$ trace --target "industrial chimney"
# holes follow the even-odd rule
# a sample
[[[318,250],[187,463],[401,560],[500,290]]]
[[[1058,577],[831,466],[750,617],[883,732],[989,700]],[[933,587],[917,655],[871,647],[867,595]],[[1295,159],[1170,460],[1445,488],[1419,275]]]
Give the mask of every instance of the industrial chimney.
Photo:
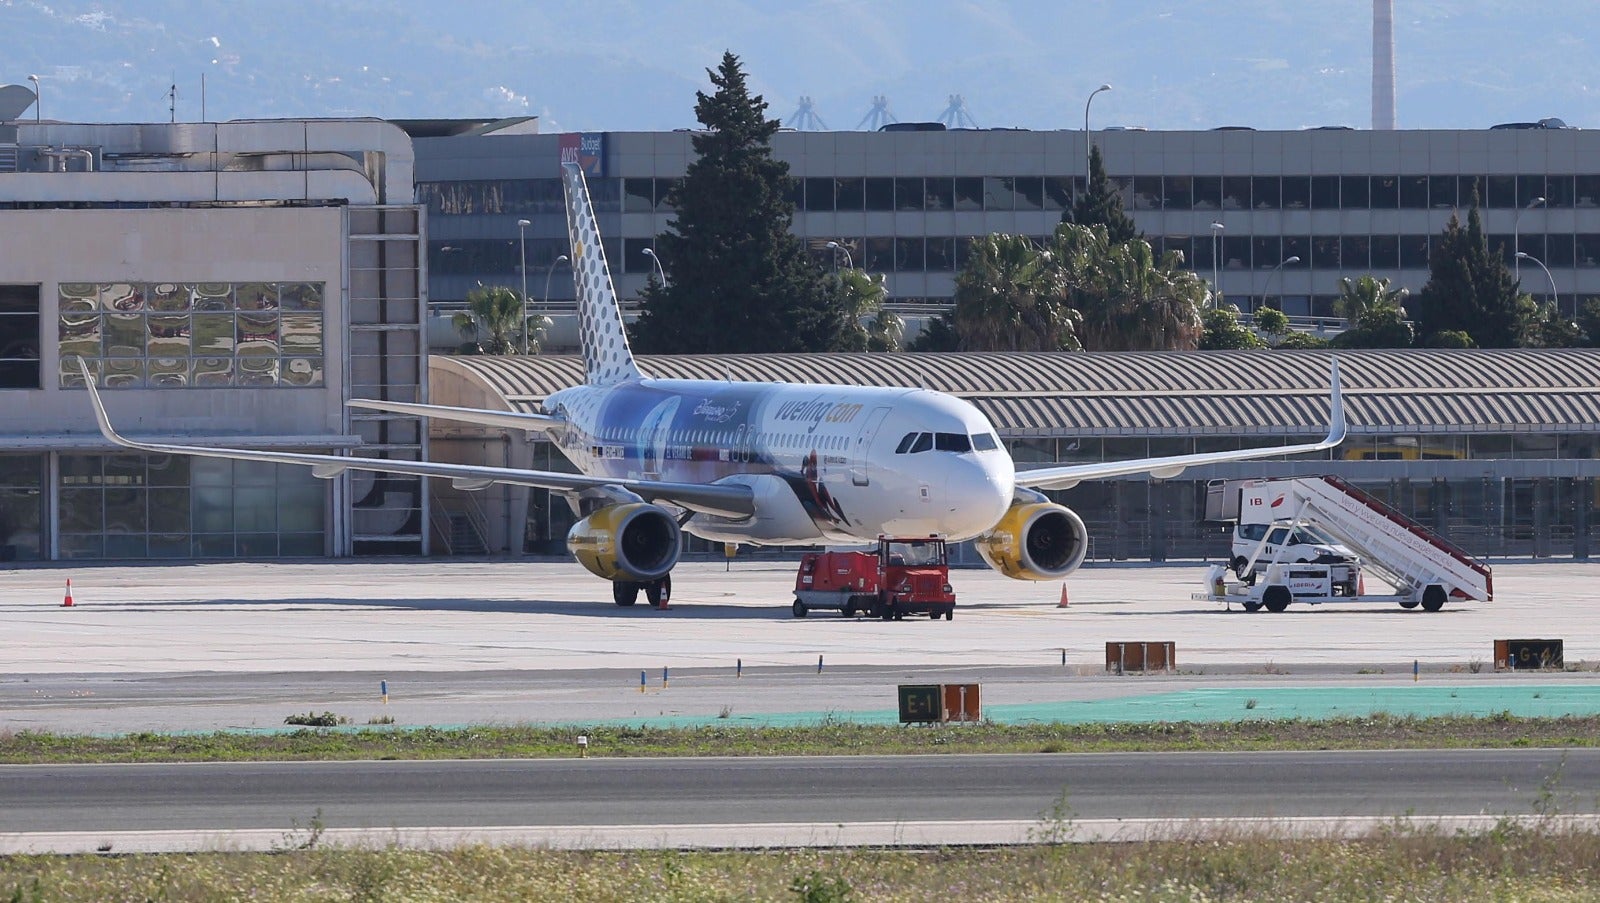
[[[1393,0],[1373,0],[1372,107],[1372,130],[1392,130],[1396,129],[1395,104],[1395,81],[1393,15]]]

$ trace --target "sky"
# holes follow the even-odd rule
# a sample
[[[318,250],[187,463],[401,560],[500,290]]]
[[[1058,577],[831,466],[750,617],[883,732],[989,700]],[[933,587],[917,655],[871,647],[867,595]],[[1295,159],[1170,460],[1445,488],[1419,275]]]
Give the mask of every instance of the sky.
[[[541,131],[639,131],[694,127],[695,91],[711,89],[706,74],[728,49],[738,55],[772,117],[796,124],[802,96],[831,130],[867,128],[876,96],[899,121],[938,120],[959,95],[970,125],[1080,130],[1086,98],[1103,82],[1114,87],[1093,99],[1092,125],[1194,130],[1228,124],[1288,130],[1320,125],[1371,126],[1371,0],[1212,0],[697,0],[566,0],[115,0],[0,0],[0,85],[40,75],[44,117],[78,121],[199,120],[202,75],[208,119],[341,116],[420,118],[541,117]],[[1555,116],[1581,127],[1600,128],[1600,37],[1593,0],[1394,0],[1398,126],[1402,128],[1482,128],[1495,123]]]

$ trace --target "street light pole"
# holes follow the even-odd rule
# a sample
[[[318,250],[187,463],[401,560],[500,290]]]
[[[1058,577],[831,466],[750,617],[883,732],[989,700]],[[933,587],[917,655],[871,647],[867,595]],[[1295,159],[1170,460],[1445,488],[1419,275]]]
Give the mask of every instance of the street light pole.
[[[1263,307],[1265,305],[1267,298],[1271,297],[1270,292],[1272,279],[1273,275],[1280,274],[1283,267],[1292,264],[1298,263],[1301,259],[1297,256],[1290,256],[1274,266],[1269,274],[1266,285],[1266,293],[1262,300]]]
[[[1094,96],[1099,93],[1111,90],[1112,86],[1108,84],[1103,84],[1091,93],[1086,101],[1084,119],[1086,167],[1086,174],[1085,191],[1089,189],[1089,179],[1091,178],[1090,163],[1091,150],[1089,124],[1089,112]]]
[[[853,259],[847,249],[837,241],[830,241],[825,245],[829,249],[838,252],[843,253],[846,257],[848,269],[853,269]],[[835,254],[834,261],[835,272],[837,269],[837,257]]]
[[[643,253],[653,261],[655,269],[659,276],[663,287],[667,282],[661,261],[652,248],[647,247],[643,249]]]
[[[1519,233],[1520,218],[1523,212],[1545,203],[1547,199],[1542,196],[1534,199],[1526,206],[1518,209],[1514,217],[1513,232],[1514,267],[1514,277],[1520,282],[1520,261],[1524,255],[1520,252]]]
[[[42,114],[42,88],[40,77],[34,73],[27,76],[27,80],[33,82],[35,86],[35,99],[36,125],[41,122]]]
[[[568,256],[564,254],[556,257],[552,262],[547,270],[543,296],[543,306],[546,313],[549,309],[549,289],[550,279],[554,270],[560,263],[569,261]]]
[[[1212,240],[1213,273],[1212,290],[1211,296],[1213,309],[1220,306],[1219,271],[1218,263],[1220,254],[1220,236],[1226,227],[1218,221],[1214,221],[1210,224]]]
[[[1551,285],[1553,302],[1555,309],[1559,314],[1559,296],[1552,275],[1544,263],[1538,258],[1524,252],[1518,251],[1515,256],[1515,260],[1527,259],[1538,265],[1545,273]],[[1573,320],[1576,321],[1578,315],[1577,308],[1577,295],[1575,291],[1574,300]]]
[[[517,224],[519,232],[519,269],[521,277],[521,308],[522,318],[521,341],[521,353],[526,356],[529,349],[529,339],[527,321],[529,312],[528,307],[527,279],[525,245],[525,230],[532,223],[526,219],[518,219]]]

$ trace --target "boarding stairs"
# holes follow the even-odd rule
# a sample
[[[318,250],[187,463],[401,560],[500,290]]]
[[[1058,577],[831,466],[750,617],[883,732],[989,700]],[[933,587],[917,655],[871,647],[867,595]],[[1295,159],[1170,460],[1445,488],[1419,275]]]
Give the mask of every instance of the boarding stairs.
[[[1423,603],[1432,610],[1443,601],[1431,587],[1441,587],[1449,598],[1488,601],[1493,599],[1493,569],[1403,513],[1336,476],[1320,476],[1255,480],[1243,483],[1239,498],[1242,511],[1265,506],[1277,520],[1314,524],[1360,556],[1363,569],[1375,573],[1394,586],[1400,598]]]

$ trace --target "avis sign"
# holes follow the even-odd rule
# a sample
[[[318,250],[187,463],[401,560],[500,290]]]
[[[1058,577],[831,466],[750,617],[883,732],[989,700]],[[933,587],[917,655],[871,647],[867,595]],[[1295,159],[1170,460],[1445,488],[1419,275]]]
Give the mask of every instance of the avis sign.
[[[564,133],[559,136],[560,163],[577,163],[582,170],[586,178],[600,178],[606,175],[605,157],[606,133]]]

